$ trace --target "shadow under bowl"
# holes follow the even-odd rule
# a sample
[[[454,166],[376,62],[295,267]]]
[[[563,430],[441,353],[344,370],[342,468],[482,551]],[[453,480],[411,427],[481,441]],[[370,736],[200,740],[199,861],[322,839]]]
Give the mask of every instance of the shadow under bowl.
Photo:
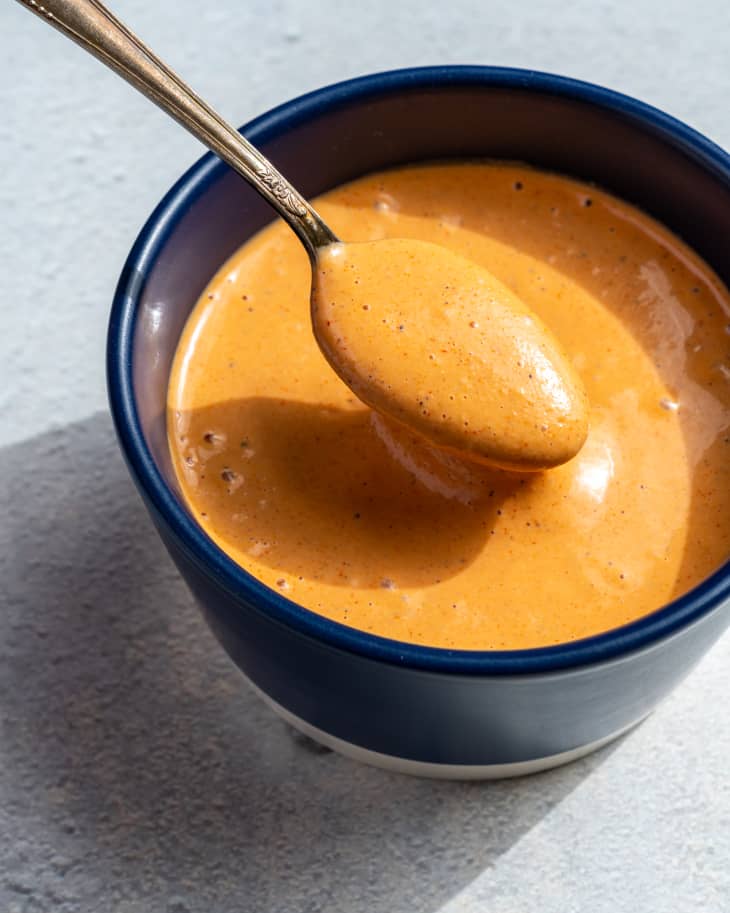
[[[167,385],[174,353],[187,317],[211,276],[240,245],[273,218],[273,213],[251,188],[212,155],[206,155],[181,178],[153,213],[131,251],[116,292],[109,326],[107,361],[110,402],[119,440],[131,473],[160,534],[218,639],[258,692],[288,720],[309,735],[351,756],[398,770],[431,776],[481,777],[517,775],[559,764],[593,750],[639,722],[689,671],[730,622],[730,562],[689,593],[637,622],[595,637],[546,648],[517,651],[453,651],[396,642],[351,629],[314,614],[270,590],[233,563],[202,531],[184,505],[168,452],[165,419]],[[249,124],[243,131],[308,198],[372,171],[425,160],[479,158],[515,160],[592,182],[647,211],[682,237],[730,284],[727,239],[730,235],[730,157],[687,126],[635,100],[586,83],[530,71],[484,67],[439,67],[394,71],[337,84],[286,103]]]

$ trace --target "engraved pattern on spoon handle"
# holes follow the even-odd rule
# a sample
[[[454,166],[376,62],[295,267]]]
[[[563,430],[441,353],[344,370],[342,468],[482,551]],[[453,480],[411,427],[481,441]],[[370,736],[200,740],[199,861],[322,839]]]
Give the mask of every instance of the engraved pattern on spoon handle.
[[[264,156],[202,100],[137,37],[98,0],[17,0],[24,6],[41,17],[99,59],[171,115],[242,176],[273,206],[298,235],[313,259],[317,248],[336,241],[336,237],[310,205]]]

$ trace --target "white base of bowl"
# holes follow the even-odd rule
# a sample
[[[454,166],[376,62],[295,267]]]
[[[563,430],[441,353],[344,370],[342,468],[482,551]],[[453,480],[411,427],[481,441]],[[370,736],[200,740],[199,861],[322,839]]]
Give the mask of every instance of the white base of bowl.
[[[419,761],[388,755],[367,749],[334,736],[312,725],[284,708],[246,678],[251,687],[272,710],[298,731],[317,742],[353,760],[393,772],[426,778],[457,780],[478,780],[511,778],[529,775],[563,765],[583,757],[615,740],[645,719],[645,715],[605,737],[563,752],[527,761],[498,764],[476,765],[444,764]]]

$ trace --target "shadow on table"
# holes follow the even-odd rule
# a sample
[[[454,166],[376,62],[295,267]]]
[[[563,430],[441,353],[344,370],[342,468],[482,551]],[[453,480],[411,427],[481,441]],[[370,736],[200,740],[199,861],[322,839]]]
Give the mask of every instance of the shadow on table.
[[[86,420],[0,452],[0,559],[5,603],[0,618],[0,712],[3,723],[0,797],[6,823],[0,840],[6,860],[0,880],[0,906],[7,909],[17,893],[43,895],[50,908],[64,900],[80,913],[102,909],[273,913],[346,909],[351,913],[433,913],[482,872],[569,793],[606,757],[605,751],[561,770],[517,781],[477,784],[431,782],[385,774],[318,749],[292,732],[252,695],[208,632],[151,526],[122,464],[106,414]]]

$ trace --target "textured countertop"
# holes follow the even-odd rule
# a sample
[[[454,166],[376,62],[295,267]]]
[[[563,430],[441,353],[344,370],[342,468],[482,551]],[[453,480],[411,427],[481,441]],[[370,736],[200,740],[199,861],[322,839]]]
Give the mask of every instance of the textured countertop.
[[[149,523],[118,455],[106,407],[103,371],[104,334],[111,294],[126,253],[147,214],[173,180],[202,152],[195,141],[93,60],[13,3],[0,6],[0,189],[3,304],[0,347],[0,913],[458,913],[723,913],[730,910],[730,634],[721,640],[682,686],[643,725],[610,747],[572,766],[519,781],[479,784],[435,783],[384,774],[322,751],[296,736],[251,694],[207,630]],[[661,107],[730,148],[730,7],[725,0],[551,3],[546,0],[453,0],[446,4],[375,1],[359,4],[167,0],[118,0],[114,9],[236,124],[304,90],[370,71],[415,64],[459,62],[513,65],[554,71],[608,85]]]

